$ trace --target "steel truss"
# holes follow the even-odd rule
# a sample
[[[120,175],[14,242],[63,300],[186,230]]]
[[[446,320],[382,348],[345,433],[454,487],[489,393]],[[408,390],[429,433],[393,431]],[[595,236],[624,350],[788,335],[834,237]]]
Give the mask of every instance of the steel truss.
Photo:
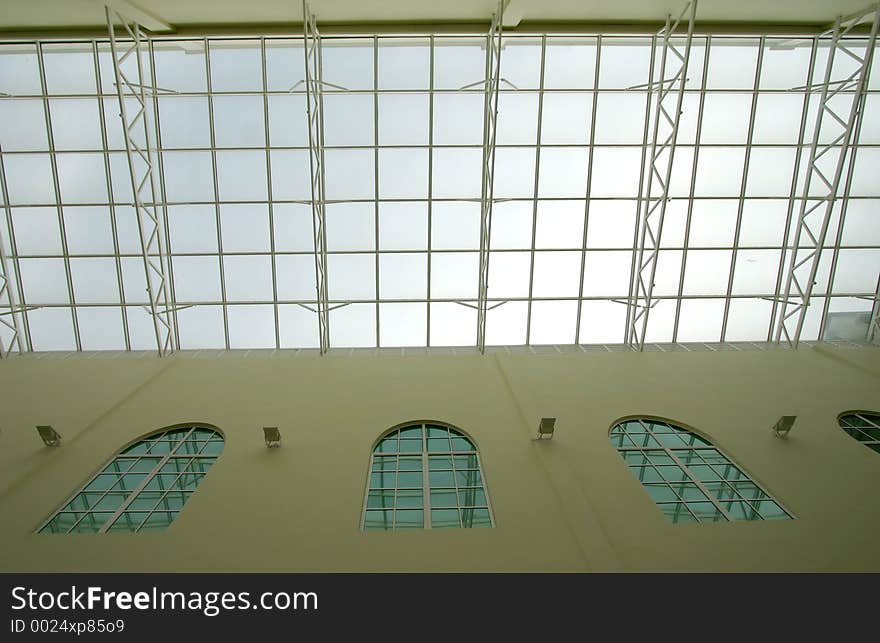
[[[477,347],[481,353],[485,353],[486,337],[486,325],[488,309],[488,289],[489,257],[494,186],[496,139],[500,77],[500,65],[502,38],[502,27],[504,4],[503,0],[499,0],[497,9],[492,18],[487,36],[486,63],[486,75],[484,83],[484,103],[481,199],[480,242],[477,319]]]
[[[23,333],[19,326],[19,310],[17,306],[14,290],[11,280],[10,264],[6,254],[2,240],[0,240],[0,308],[0,349],[0,359],[8,358],[14,351],[20,354],[25,351],[21,341]],[[4,186],[3,195],[5,204],[8,209],[8,200]],[[9,337],[8,341],[4,341],[4,336]]]
[[[309,133],[311,184],[316,284],[316,310],[318,321],[319,342],[321,354],[325,354],[330,348],[327,273],[326,212],[325,197],[323,91],[321,49],[321,36],[318,30],[315,15],[310,13],[307,1],[303,0],[303,13],[305,56],[305,79]]]
[[[865,100],[865,92],[880,23],[880,5],[876,4],[852,16],[838,18],[833,27],[819,37],[832,36],[823,82],[794,89],[810,92],[821,90],[816,121],[799,209],[799,219],[791,253],[784,291],[780,302],[781,310],[774,340],[777,344],[783,341],[791,348],[796,348],[799,342],[817,273],[822,249],[842,180],[849,186],[853,163],[846,167],[846,158],[855,155],[855,135],[860,129]],[[843,39],[855,26],[870,21],[870,33],[863,56],[855,52],[852,46],[844,43]],[[839,51],[856,62],[857,68],[845,79],[832,80],[833,66]],[[825,166],[833,162],[834,171],[830,177],[818,166],[824,157]],[[820,137],[827,138],[829,133],[835,137],[828,143],[820,142]],[[813,196],[815,184],[820,190]]]
[[[647,88],[649,105],[654,100],[653,125],[649,156],[643,156],[642,181],[640,186],[638,230],[639,242],[636,251],[636,261],[627,314],[626,344],[633,349],[643,351],[649,312],[653,305],[652,298],[655,273],[667,203],[685,86],[692,42],[697,1],[691,0],[674,21],[669,13],[664,27],[657,35],[662,41],[662,51],[659,64],[659,80],[653,82],[653,68],[649,73],[649,84],[628,89]],[[687,18],[687,29],[684,53],[673,41],[681,23]]]
[[[880,343],[880,275],[878,275],[877,287],[872,302],[872,306],[866,336],[866,343],[870,344],[875,343]]]
[[[176,334],[174,330],[174,304],[170,295],[167,264],[168,260],[163,235],[164,222],[160,213],[160,192],[153,166],[158,158],[158,151],[154,144],[154,134],[148,113],[147,94],[153,95],[157,91],[144,68],[144,55],[149,55],[149,40],[138,23],[107,6],[106,14],[117,92],[133,196],[133,205],[136,212],[149,301],[149,313],[153,321],[159,356],[167,356],[176,350]],[[135,77],[129,78],[122,66],[132,56],[136,62]],[[122,43],[117,39],[115,23],[122,25],[126,34]],[[135,113],[131,115],[126,102],[135,102]],[[135,130],[143,129],[143,140],[139,142]]]

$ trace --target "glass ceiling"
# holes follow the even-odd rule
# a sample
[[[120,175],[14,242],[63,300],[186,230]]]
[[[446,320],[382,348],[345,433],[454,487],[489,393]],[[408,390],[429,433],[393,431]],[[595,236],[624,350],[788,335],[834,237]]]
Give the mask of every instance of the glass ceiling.
[[[329,314],[331,347],[468,346],[476,343],[483,110],[486,38],[447,36],[322,37],[324,96]],[[302,38],[259,39],[153,40],[147,62],[159,89],[157,125],[160,152],[159,178],[179,348],[298,348],[319,346]],[[648,83],[651,36],[505,36],[502,57],[488,296],[487,345],[623,343],[633,271],[640,174],[646,141],[647,93],[627,88]],[[148,298],[109,43],[100,41],[0,44],[0,136],[4,217],[0,229],[28,350],[155,350]],[[784,285],[801,192],[819,95],[790,89],[807,85],[814,42],[703,35],[694,39],[675,159],[646,338],[648,342],[768,341],[775,301]],[[875,55],[844,224],[840,226],[842,198],[834,210],[802,339],[817,340],[827,314],[871,311],[880,269],[880,62]],[[817,78],[821,79],[828,53],[827,42],[815,48]],[[834,77],[846,77],[850,60],[837,56]]]

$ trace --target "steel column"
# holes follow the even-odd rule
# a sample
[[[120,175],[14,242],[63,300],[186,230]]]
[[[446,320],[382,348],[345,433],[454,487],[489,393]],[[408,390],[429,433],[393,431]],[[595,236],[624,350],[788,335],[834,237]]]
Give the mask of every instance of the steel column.
[[[481,199],[480,244],[477,319],[477,347],[481,353],[485,353],[488,288],[489,256],[493,202],[497,119],[500,76],[500,65],[502,38],[502,25],[504,4],[503,0],[499,0],[496,12],[493,14],[487,39],[486,58],[486,75],[484,85],[483,145]]]
[[[308,3],[303,0],[305,79],[309,133],[309,142],[313,223],[317,311],[320,353],[325,354],[330,348],[327,272],[326,217],[324,159],[323,91],[321,52],[321,37],[317,27],[315,15],[309,12]]]
[[[795,89],[811,91],[821,90],[817,117],[812,139],[805,180],[799,205],[799,217],[781,302],[781,310],[773,341],[796,348],[799,342],[817,273],[823,245],[846,165],[846,157],[856,151],[850,147],[854,143],[853,133],[859,129],[863,112],[864,98],[880,21],[880,5],[875,4],[870,8],[848,18],[839,18],[823,36],[830,35],[832,39],[823,81],[819,84]],[[864,55],[860,56],[842,40],[856,25],[871,22],[870,33]],[[836,55],[843,52],[857,63],[857,68],[845,79],[831,80]],[[830,177],[818,167],[823,157],[834,160],[834,172]],[[849,108],[845,120],[841,113],[840,102],[846,102]],[[827,138],[829,132],[834,136],[829,143],[819,141]],[[815,184],[819,188],[818,194],[813,196]]]
[[[629,309],[625,343],[633,349],[643,350],[647,328],[648,315],[652,302],[653,285],[674,160],[683,97],[692,42],[697,1],[691,0],[675,20],[668,14],[665,26],[658,35],[662,40],[662,51],[659,70],[659,79],[646,85],[650,100],[654,99],[653,132],[650,144],[650,157],[643,157],[643,169],[647,169],[647,175],[640,186],[640,214],[637,226],[639,237],[633,284],[628,305]],[[687,32],[684,54],[672,41],[684,18],[687,17]],[[661,122],[665,123],[663,137],[661,141]],[[655,181],[659,191],[654,193]],[[656,90],[656,98],[651,97]]]
[[[174,301],[170,298],[166,266],[168,257],[165,251],[164,230],[158,200],[159,192],[153,167],[158,152],[153,143],[153,131],[148,113],[147,94],[156,92],[144,70],[143,49],[147,48],[145,55],[149,56],[148,41],[139,24],[107,7],[106,13],[120,113],[127,154],[134,207],[136,211],[149,301],[149,309],[153,322],[159,357],[174,353],[176,346],[173,319]],[[135,78],[128,78],[121,65],[132,56],[136,62]],[[116,34],[115,23],[121,24],[131,42],[119,43]],[[144,136],[143,145],[132,134],[139,126],[143,128]],[[132,116],[127,109],[126,99],[135,100],[136,110]]]

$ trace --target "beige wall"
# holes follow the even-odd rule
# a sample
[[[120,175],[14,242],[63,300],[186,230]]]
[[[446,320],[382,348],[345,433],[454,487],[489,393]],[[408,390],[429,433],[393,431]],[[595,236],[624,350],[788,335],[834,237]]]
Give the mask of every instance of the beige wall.
[[[153,356],[23,357],[0,362],[0,571],[412,571],[880,570],[880,457],[837,429],[836,415],[848,409],[880,409],[880,350],[822,348],[766,352],[612,353],[462,356],[293,356],[289,353]],[[157,428],[192,420],[216,424],[227,436],[226,450],[172,526],[163,534],[35,535],[33,530],[125,443]],[[407,419],[438,419],[462,427],[478,442],[497,527],[493,529],[359,532],[370,446],[382,431]],[[797,517],[789,522],[672,525],[664,518],[609,444],[609,426],[621,416],[644,413],[678,420],[704,432]],[[538,444],[531,440],[541,415],[558,417],[556,437]],[[64,437],[62,448],[44,448],[33,427],[51,423]],[[777,440],[768,428],[784,413],[799,416],[790,438]],[[261,426],[278,424],[283,436],[282,449],[265,449]]]

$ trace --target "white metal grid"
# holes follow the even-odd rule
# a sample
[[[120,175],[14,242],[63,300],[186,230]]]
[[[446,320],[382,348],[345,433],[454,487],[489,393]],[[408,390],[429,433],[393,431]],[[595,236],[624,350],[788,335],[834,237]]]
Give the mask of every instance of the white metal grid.
[[[481,159],[485,85],[460,89],[485,77],[486,37],[377,35],[367,38],[321,35],[324,118],[327,314],[332,347],[477,346],[480,291]],[[152,95],[162,229],[167,231],[169,309],[181,349],[321,348],[310,188],[307,88],[302,81],[304,38],[152,38],[144,60],[147,85],[175,90]],[[503,35],[485,310],[485,346],[624,343],[632,257],[640,155],[648,151],[646,89],[627,90],[648,77],[653,46],[651,36]],[[19,332],[0,328],[5,348],[17,334],[24,350],[138,350],[156,347],[145,282],[132,268],[142,257],[125,162],[126,147],[112,105],[118,98],[106,41],[3,43],[1,114],[0,136],[5,222],[2,235],[10,288],[0,301],[0,320],[17,320]],[[790,89],[812,83],[812,67],[822,65],[831,40],[825,36],[798,40],[766,37],[694,36],[688,76],[645,343],[772,341],[775,303],[781,298],[794,232],[785,210],[803,188],[804,138],[815,118],[814,91]],[[822,338],[825,311],[871,312],[880,268],[877,173],[870,171],[880,147],[877,80],[869,78],[853,166],[846,220],[833,210],[801,341]],[[859,50],[869,44],[863,34],[847,33],[846,44]]]

